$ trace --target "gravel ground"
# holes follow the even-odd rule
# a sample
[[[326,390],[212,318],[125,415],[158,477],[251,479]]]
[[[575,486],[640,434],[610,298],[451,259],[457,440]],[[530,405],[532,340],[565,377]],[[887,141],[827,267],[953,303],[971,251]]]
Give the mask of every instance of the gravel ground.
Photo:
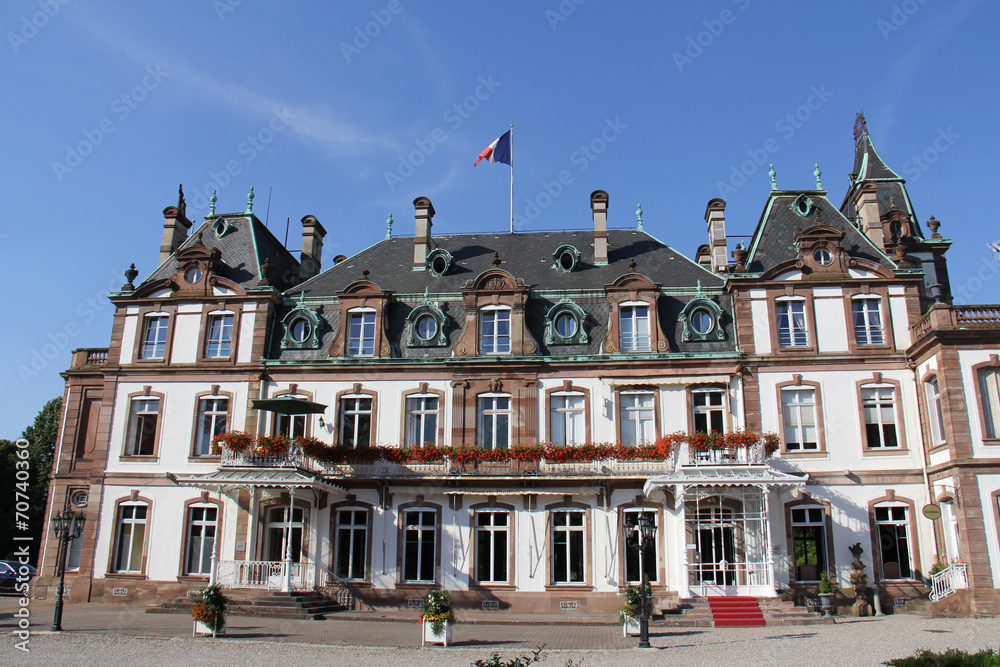
[[[843,665],[860,666],[878,665],[889,658],[908,656],[920,647],[941,650],[951,647],[974,651],[989,647],[1000,648],[1000,619],[929,619],[909,614],[883,618],[843,621],[833,625],[731,629],[690,628],[665,631],[657,629],[651,640],[655,648],[576,651],[546,650],[546,664],[561,667],[570,659],[586,667],[668,665],[719,667],[725,664],[746,666],[783,664],[813,666]],[[465,667],[477,659],[486,659],[496,650],[506,658],[526,652],[503,638],[518,634],[522,626],[494,626],[496,639],[452,647],[404,648],[328,645],[274,639],[163,637],[124,636],[114,633],[69,632],[58,635],[38,631],[32,633],[29,654],[14,649],[15,637],[5,637],[5,646],[0,647],[0,665],[227,665],[334,665],[432,667]]]

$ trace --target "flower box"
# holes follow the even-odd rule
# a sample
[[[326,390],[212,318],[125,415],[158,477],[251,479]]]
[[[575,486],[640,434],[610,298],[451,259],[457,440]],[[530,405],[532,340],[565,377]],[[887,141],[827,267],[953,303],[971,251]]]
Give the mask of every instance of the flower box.
[[[192,637],[200,635],[209,635],[214,637],[226,634],[228,612],[224,612],[221,627],[218,631],[213,631],[212,626],[197,620],[193,621],[194,626],[193,629]]]
[[[624,622],[622,623],[623,637],[634,636],[638,636],[640,633],[640,625],[638,619],[634,617],[629,616],[624,618]]]
[[[452,643],[452,621],[443,621],[444,626],[440,634],[435,635],[433,631],[432,622],[426,620],[422,622],[422,646],[429,643],[443,644],[446,647]]]

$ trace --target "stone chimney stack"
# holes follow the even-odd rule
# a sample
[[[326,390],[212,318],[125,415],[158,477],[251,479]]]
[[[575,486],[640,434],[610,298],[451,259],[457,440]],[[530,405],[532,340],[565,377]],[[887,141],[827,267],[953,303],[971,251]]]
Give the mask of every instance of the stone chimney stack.
[[[188,232],[192,224],[186,217],[186,206],[181,185],[179,189],[178,202],[176,206],[171,206],[164,209],[164,232],[160,250],[160,256],[159,260],[161,264],[175,252],[187,238]]]
[[[596,190],[590,195],[594,229],[594,264],[599,266],[608,264],[607,213],[609,198],[608,194],[602,190]]]
[[[708,202],[705,214],[709,239],[709,245],[712,271],[718,273],[728,265],[728,257],[726,241],[725,218],[724,214],[726,202],[718,198],[714,198]]]
[[[859,188],[854,201],[855,208],[858,213],[858,226],[879,249],[884,249],[885,242],[877,198],[877,185],[873,183],[865,183]]]
[[[415,214],[415,226],[413,270],[422,271],[426,269],[426,260],[430,249],[431,239],[432,219],[436,211],[428,197],[419,197],[414,200]]]
[[[327,232],[316,217],[311,215],[306,215],[301,221],[303,226],[302,249],[301,248],[299,276],[303,281],[319,274],[321,267],[323,240]]]

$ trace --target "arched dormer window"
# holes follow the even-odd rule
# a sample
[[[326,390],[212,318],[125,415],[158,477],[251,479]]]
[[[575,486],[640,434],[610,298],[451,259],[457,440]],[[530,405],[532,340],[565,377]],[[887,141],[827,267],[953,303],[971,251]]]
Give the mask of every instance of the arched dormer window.
[[[589,338],[584,327],[586,320],[586,314],[584,310],[568,298],[563,298],[548,310],[545,317],[545,345],[588,344]]]
[[[605,287],[611,307],[608,330],[602,348],[606,352],[621,352],[632,353],[669,351],[669,343],[659,323],[658,306],[660,285],[654,283],[644,275],[635,272],[634,268],[620,277],[612,284]]]
[[[344,290],[338,293],[340,316],[339,330],[331,346],[330,355],[337,357],[390,357],[391,350],[385,330],[389,294],[382,291],[374,282],[364,279],[351,284]]]
[[[520,279],[515,280],[511,274],[499,268],[494,268],[484,272],[474,280],[468,282],[462,292],[466,311],[464,324],[454,348],[456,356],[487,355],[528,355],[537,353],[538,347],[527,328],[525,309],[529,290]]]

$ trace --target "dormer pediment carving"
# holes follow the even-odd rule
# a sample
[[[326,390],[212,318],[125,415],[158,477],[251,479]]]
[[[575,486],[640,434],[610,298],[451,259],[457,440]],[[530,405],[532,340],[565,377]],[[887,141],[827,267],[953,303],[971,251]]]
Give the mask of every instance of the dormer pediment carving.
[[[528,329],[525,314],[525,307],[529,294],[529,289],[522,279],[516,279],[513,275],[497,266],[500,260],[495,256],[495,267],[485,271],[474,279],[467,282],[462,291],[466,313],[463,327],[455,344],[455,356],[471,356],[479,353],[481,310],[488,307],[510,309],[510,355],[527,355],[536,354],[539,348]]]

